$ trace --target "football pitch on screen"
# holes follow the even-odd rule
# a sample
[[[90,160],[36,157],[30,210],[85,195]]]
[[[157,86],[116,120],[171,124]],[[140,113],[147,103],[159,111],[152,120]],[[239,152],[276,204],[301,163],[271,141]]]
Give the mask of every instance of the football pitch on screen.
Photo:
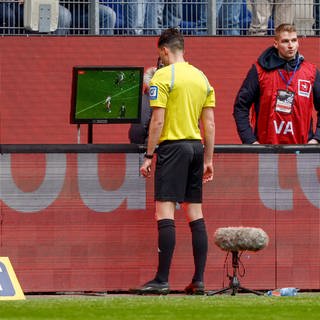
[[[119,79],[120,73],[119,71],[101,71],[85,70],[79,72],[78,76],[77,91],[76,119],[115,119],[122,118],[133,119],[138,117],[139,87],[140,89],[139,78],[139,72],[127,70],[123,72],[124,76],[123,80]],[[107,111],[106,101],[107,97],[111,97],[110,112]],[[125,114],[121,114],[121,107],[125,105]]]
[[[27,300],[15,301],[0,301],[0,310],[1,320],[77,320],[113,320],[117,319],[122,320],[201,320],[282,320],[286,319],[295,320],[314,320],[319,319],[320,309],[319,293],[302,293],[294,297],[279,297],[255,296],[250,294],[206,296],[186,296],[182,295],[152,296],[107,295],[98,297],[90,296],[64,296],[60,297],[52,296],[47,297],[39,296],[26,296]]]

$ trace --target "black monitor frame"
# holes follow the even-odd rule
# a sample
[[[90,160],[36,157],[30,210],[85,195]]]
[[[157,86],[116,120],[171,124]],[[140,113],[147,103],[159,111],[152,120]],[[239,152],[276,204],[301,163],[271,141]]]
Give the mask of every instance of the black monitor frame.
[[[74,66],[73,71],[72,94],[71,112],[70,117],[70,122],[76,124],[109,124],[116,123],[120,124],[135,123],[139,123],[141,120],[141,107],[142,101],[143,79],[144,70],[143,67],[135,66]],[[119,106],[117,106],[118,110],[111,114],[105,112],[105,114],[96,116],[92,115],[93,116],[78,117],[77,114],[79,111],[79,96],[81,88],[80,87],[79,75],[81,72],[94,74],[95,72],[100,73],[100,78],[102,73],[106,75],[105,80],[109,82],[113,80],[114,74],[120,74],[122,71],[125,75],[129,74],[128,79],[125,78],[123,82],[129,89],[121,88],[114,88],[118,84],[113,83],[111,89],[109,84],[107,89],[110,88],[111,101],[112,101],[112,97],[111,93],[118,90],[120,92],[116,94],[121,96],[121,94],[125,97],[125,93],[131,90],[130,86],[130,82],[137,84],[133,87],[135,91],[132,114],[128,116],[119,116]],[[101,114],[104,103],[100,100],[99,105],[100,111]],[[90,92],[91,88],[86,86],[85,90]],[[92,93],[98,88],[92,87]],[[121,90],[125,91],[122,94]]]

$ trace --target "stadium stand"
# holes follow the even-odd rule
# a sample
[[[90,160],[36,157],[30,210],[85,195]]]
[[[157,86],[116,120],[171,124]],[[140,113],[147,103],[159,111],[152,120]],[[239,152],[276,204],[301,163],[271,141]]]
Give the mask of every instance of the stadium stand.
[[[220,35],[233,34],[232,31],[236,31],[236,34],[247,35],[251,22],[252,0],[223,0],[219,11],[217,12],[218,4],[222,0],[194,0],[161,1],[153,2],[153,4],[164,4],[181,6],[181,15],[179,12],[179,20],[181,17],[181,22],[179,26],[185,35]],[[83,35],[87,34],[116,35],[128,35],[137,34],[129,25],[129,7],[133,4],[144,4],[144,6],[138,6],[141,15],[147,17],[148,11],[148,0],[136,0],[137,2],[117,0],[63,0],[59,2],[61,6],[71,11],[74,20],[81,21],[75,26],[74,22],[69,30],[65,30],[64,34],[68,33],[72,35],[77,34]],[[300,34],[306,36],[319,34],[319,5],[319,0],[310,0],[304,1],[300,0],[295,2],[295,17],[294,21]],[[21,34],[27,34],[28,32],[24,27],[21,18],[21,7],[18,0],[8,0],[0,2],[0,35],[8,34],[12,35]],[[114,30],[111,29],[114,23],[106,24],[99,28],[99,20],[104,19],[99,11],[99,6],[104,5],[111,11],[107,14],[116,15],[116,21]],[[238,30],[235,30],[223,23],[225,16],[233,9],[232,5],[240,5],[240,15],[234,14],[234,19],[239,19],[236,23]],[[274,27],[273,18],[271,15],[268,25],[268,35],[272,34]],[[141,30],[141,34],[146,35],[148,34],[159,33],[159,30]],[[80,13],[84,11],[89,13],[85,15]],[[76,6],[76,10],[71,8]]]

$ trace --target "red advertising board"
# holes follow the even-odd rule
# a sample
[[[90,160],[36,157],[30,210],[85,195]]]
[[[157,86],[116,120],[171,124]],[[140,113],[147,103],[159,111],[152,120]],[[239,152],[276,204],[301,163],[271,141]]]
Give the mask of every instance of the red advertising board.
[[[154,219],[153,179],[146,180],[139,175],[139,165],[141,161],[138,154],[100,154],[86,153],[70,154],[1,154],[1,255],[9,256],[25,292],[127,290],[148,280],[154,276],[157,262],[157,240],[156,223]],[[215,180],[204,187],[204,211],[209,237],[209,254],[205,278],[208,289],[219,289],[227,281],[224,263],[227,253],[214,245],[214,233],[218,227],[241,226],[262,228],[269,236],[269,246],[257,252],[243,252],[241,260],[246,272],[241,281],[245,287],[260,289],[293,286],[303,289],[320,289],[319,267],[320,259],[319,213],[320,207],[319,183],[320,179],[320,154],[220,154],[215,155]],[[178,207],[176,216],[177,243],[170,277],[171,289],[182,290],[192,277],[193,265],[190,231],[182,209]]]

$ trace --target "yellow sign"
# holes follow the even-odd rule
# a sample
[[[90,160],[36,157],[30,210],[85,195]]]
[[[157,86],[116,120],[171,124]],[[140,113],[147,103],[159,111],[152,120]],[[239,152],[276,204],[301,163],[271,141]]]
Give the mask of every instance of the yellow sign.
[[[24,294],[18,281],[12,266],[8,257],[0,257],[0,301],[3,300],[24,300],[25,298]]]

